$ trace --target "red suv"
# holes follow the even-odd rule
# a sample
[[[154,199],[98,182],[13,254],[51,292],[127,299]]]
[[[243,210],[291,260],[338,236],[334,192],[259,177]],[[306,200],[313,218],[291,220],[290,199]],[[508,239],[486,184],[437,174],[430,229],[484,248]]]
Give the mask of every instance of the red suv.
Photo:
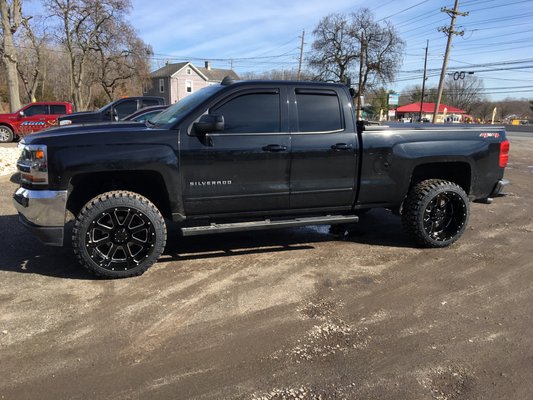
[[[15,113],[9,114],[0,114],[0,142],[11,142],[14,138],[19,137],[39,131],[52,126],[57,126],[57,119],[60,115],[71,114],[73,110],[72,104],[65,102],[35,102],[27,105]]]

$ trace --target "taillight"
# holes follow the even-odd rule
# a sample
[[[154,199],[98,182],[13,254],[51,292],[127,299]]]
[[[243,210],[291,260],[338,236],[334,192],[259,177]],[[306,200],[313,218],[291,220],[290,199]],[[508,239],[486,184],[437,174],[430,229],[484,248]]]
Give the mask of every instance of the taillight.
[[[499,167],[504,168],[507,166],[509,158],[510,142],[506,140],[500,143],[500,144]]]

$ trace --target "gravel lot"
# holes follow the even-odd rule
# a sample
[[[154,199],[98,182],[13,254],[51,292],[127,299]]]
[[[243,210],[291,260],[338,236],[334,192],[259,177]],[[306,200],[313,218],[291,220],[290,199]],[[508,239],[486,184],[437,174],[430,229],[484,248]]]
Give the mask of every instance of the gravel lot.
[[[20,154],[20,152],[15,144],[4,144],[0,149],[0,176],[10,175],[16,172],[16,163]]]
[[[445,249],[418,249],[403,237],[399,219],[382,210],[370,211],[345,239],[331,236],[325,226],[172,240],[159,262],[141,277],[117,281],[96,280],[79,268],[69,248],[49,248],[38,243],[18,223],[10,198],[16,186],[7,176],[0,178],[0,231],[2,242],[0,261],[0,366],[0,399],[491,399],[529,399],[533,391],[533,246],[533,139],[513,137],[507,178],[511,180],[507,197],[496,199],[492,205],[472,204],[472,217],[466,234],[457,244]]]

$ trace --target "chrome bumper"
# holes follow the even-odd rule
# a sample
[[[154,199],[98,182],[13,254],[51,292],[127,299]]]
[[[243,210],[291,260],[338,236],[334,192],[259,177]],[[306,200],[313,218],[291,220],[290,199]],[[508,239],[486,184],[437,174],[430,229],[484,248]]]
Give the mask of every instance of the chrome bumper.
[[[13,203],[19,214],[21,222],[35,235],[43,242],[50,245],[61,246],[63,245],[64,228],[65,220],[67,197],[67,191],[30,190],[23,188],[19,188],[15,193],[13,197]]]

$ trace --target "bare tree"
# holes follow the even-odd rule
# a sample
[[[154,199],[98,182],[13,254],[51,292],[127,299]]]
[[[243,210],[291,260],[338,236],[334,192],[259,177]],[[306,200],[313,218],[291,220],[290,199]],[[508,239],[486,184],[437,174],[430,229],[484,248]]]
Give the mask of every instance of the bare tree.
[[[402,59],[402,53],[405,45],[392,25],[388,21],[381,24],[375,21],[373,13],[366,7],[350,15],[332,14],[322,19],[313,32],[315,38],[308,61],[310,66],[322,80],[346,83],[354,82],[356,77],[360,77],[361,96],[369,88],[375,87],[378,83],[383,83],[393,80],[401,65]],[[362,69],[359,68],[360,63],[362,57]]]
[[[311,54],[308,58],[309,66],[316,71],[319,79],[326,81],[348,83],[354,75],[353,69],[355,62],[359,57],[359,53],[356,47],[356,43],[352,34],[351,23],[346,15],[338,14],[333,14],[323,17],[313,32],[315,39],[312,45],[312,49]]]
[[[484,87],[483,80],[472,75],[467,75],[462,79],[455,80],[449,76],[445,82],[445,87],[444,92],[446,96],[446,101],[448,104],[466,111],[467,113],[471,113],[474,105],[484,99],[483,96]]]
[[[117,90],[124,90],[126,85],[131,81],[135,81],[139,82],[141,87],[143,82],[146,83],[149,79],[149,56],[154,53],[151,48],[139,38],[133,28],[123,21],[111,20],[105,23],[98,35],[95,45],[95,49],[98,61],[98,82],[107,96],[109,100],[113,99]]]
[[[18,60],[17,53],[14,43],[14,36],[22,23],[21,0],[0,0],[0,13],[2,32],[2,43],[0,47],[0,54],[6,71],[8,91],[8,96],[11,113],[21,108],[17,67]]]
[[[46,37],[44,30],[38,34],[30,22],[33,18],[30,17],[21,19],[23,28],[22,33],[22,37],[19,43],[19,59],[17,65],[17,70],[25,92],[27,102],[35,101],[37,89],[41,78],[43,64],[42,59]]]
[[[267,80],[298,80],[298,69],[273,69],[275,70],[266,71],[258,73],[256,72],[246,72],[239,74],[242,80],[252,80],[256,79]],[[300,80],[305,80],[309,81],[314,79],[314,76],[311,72],[303,70],[300,74]]]
[[[413,85],[405,88],[401,93],[400,102],[402,105],[414,103],[420,103],[422,95],[422,89],[421,85]],[[424,95],[424,102],[436,103],[437,97],[437,87],[427,88],[426,87]],[[449,99],[446,97],[446,93],[444,93],[441,100],[442,103],[447,104]]]
[[[92,87],[98,77],[94,69],[97,60],[95,57],[97,49],[99,35],[101,34],[103,27],[111,21],[121,20],[131,6],[130,0],[45,0],[50,15],[56,17],[59,21],[58,37],[59,41],[64,47],[69,59],[70,66],[69,77],[72,96],[75,106],[79,110],[85,109],[92,99]]]
[[[405,46],[405,44],[389,21],[385,21],[383,25],[375,22],[373,13],[368,8],[364,8],[352,14],[352,36],[358,41],[359,45],[363,50],[363,61],[362,70],[360,74],[362,81],[360,84],[361,90],[360,96],[364,95],[367,87],[373,88],[377,83],[383,83],[392,81],[400,67],[403,60],[402,54]]]

